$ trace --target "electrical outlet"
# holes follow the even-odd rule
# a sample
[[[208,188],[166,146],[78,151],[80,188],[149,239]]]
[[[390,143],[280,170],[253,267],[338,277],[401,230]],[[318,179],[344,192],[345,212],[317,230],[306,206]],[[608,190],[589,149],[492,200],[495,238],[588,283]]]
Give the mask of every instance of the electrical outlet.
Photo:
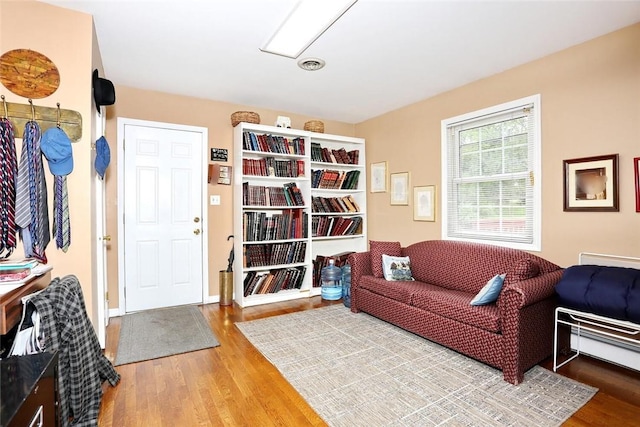
[[[211,195],[210,198],[210,205],[220,205],[221,203],[220,195]]]

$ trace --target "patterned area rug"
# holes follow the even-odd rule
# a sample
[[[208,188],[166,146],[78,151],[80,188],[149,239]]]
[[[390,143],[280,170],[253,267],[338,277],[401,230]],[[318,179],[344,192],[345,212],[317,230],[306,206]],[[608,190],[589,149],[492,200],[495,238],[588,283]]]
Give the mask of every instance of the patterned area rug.
[[[503,381],[502,372],[363,313],[354,314],[342,305],[332,306],[236,324],[253,345],[273,364],[330,426],[439,426],[444,425],[467,426],[558,426],[593,397],[598,390],[537,366],[528,371],[522,384],[515,386]]]
[[[119,341],[114,366],[147,360],[219,346],[218,342],[205,318],[196,306],[181,306],[143,311],[126,315],[122,318]]]

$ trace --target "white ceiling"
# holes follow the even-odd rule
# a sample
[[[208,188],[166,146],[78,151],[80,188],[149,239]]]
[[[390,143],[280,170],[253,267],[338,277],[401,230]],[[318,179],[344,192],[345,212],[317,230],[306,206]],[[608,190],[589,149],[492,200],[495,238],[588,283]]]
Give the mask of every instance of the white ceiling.
[[[48,0],[45,2],[93,14],[106,77],[116,84],[308,115],[317,118],[356,123],[516,66],[640,21],[640,1],[468,1],[360,0],[299,57],[320,57],[328,63],[324,69],[312,72],[300,70],[295,60],[258,51],[294,6],[297,0],[108,0]]]

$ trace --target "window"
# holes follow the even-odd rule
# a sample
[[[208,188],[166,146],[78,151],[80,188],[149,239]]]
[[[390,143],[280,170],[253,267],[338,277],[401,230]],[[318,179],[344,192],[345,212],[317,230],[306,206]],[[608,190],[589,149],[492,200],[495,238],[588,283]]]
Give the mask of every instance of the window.
[[[540,95],[530,97],[442,121],[442,177],[444,201],[442,205],[443,229],[443,238],[481,242],[529,250],[540,250],[541,185],[540,174]]]

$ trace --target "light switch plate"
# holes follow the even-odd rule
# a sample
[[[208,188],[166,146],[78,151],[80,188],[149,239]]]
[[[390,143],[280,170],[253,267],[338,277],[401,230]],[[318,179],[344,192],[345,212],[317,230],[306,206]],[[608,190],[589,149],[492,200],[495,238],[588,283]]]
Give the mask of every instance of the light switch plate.
[[[210,198],[210,205],[220,205],[221,203],[220,195],[211,195]]]

